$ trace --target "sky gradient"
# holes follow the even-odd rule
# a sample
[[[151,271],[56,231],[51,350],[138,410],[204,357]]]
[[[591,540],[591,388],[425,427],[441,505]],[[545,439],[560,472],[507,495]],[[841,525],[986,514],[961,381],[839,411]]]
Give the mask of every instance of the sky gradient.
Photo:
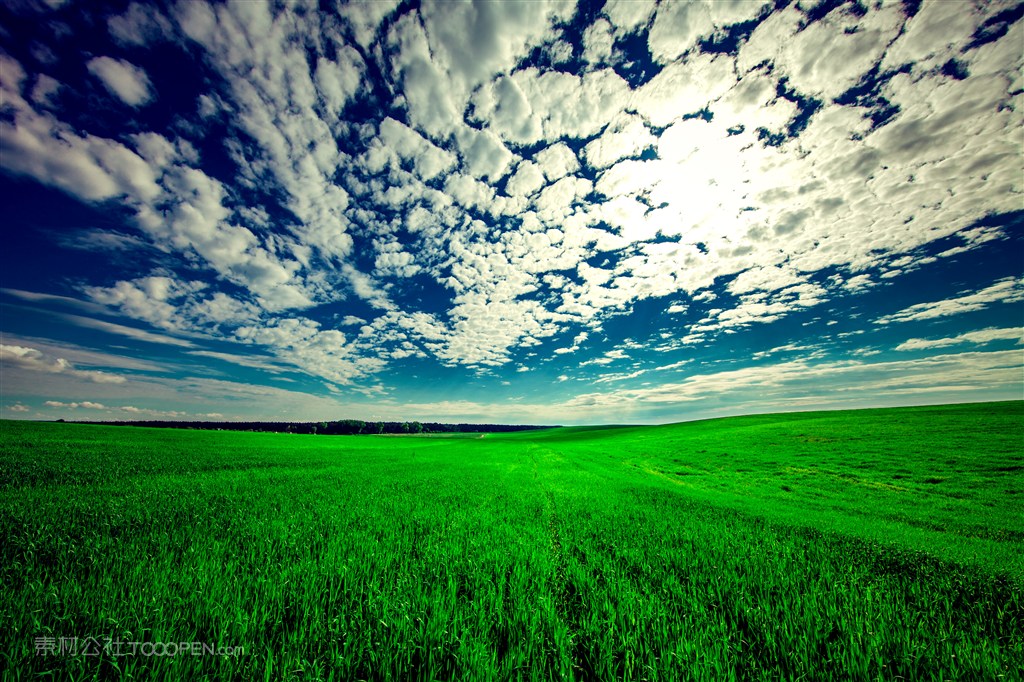
[[[1023,4],[1002,2],[504,2],[209,3],[74,3],[23,0],[0,5],[0,305],[2,418],[323,420],[344,418],[525,423],[659,423],[731,414],[1024,398]]]

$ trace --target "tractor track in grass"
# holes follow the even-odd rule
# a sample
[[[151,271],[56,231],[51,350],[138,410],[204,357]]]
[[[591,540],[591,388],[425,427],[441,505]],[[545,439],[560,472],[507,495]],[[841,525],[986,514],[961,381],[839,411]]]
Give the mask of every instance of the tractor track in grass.
[[[554,567],[554,582],[556,587],[561,588],[565,581],[565,564],[562,547],[557,508],[553,493],[547,488],[541,480],[539,472],[539,464],[535,452],[539,448],[535,447],[530,450],[530,456],[533,468],[534,479],[544,495],[544,509],[547,520],[549,543],[549,551]]]
[[[566,569],[566,553],[563,547],[557,503],[554,494],[541,480],[536,451],[541,448],[534,446],[529,453],[532,462],[535,480],[544,495],[544,505],[547,521],[549,553],[553,564],[552,587],[555,610],[558,618],[565,627],[574,680],[596,680],[592,667],[587,660],[585,643],[579,636],[582,599],[575,585],[568,579]],[[545,452],[555,453],[549,449],[544,447]]]

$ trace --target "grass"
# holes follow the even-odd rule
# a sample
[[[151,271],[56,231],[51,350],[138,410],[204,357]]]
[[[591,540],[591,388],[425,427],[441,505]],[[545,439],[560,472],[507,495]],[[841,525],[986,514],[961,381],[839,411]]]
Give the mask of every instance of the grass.
[[[175,431],[63,424],[0,422],[0,622],[2,679],[269,680],[612,680],[1015,680],[1024,666],[1024,402],[746,417],[658,427],[578,428],[471,438],[325,436]],[[41,637],[148,642],[197,642],[245,649],[242,655],[100,656],[38,654]]]

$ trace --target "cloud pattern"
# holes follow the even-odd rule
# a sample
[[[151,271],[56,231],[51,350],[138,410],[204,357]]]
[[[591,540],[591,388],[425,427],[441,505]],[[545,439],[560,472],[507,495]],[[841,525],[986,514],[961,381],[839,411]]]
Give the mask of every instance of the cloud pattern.
[[[406,363],[459,369],[496,381],[542,369],[554,358],[579,357],[572,373],[561,364],[550,376],[588,380],[592,388],[628,382],[615,391],[564,394],[568,408],[704,395],[725,378],[760,377],[759,368],[692,372],[685,381],[642,386],[665,365],[681,369],[731,334],[748,334],[867,295],[1014,237],[1021,207],[1020,144],[1024,26],[1018,6],[1002,2],[922,3],[617,2],[423,3],[415,10],[395,2],[354,3],[326,13],[314,5],[187,1],[158,7],[135,2],[119,13],[68,7],[36,11],[37,33],[0,55],[0,165],[8,178],[39,183],[124,218],[105,242],[89,231],[62,245],[96,253],[153,249],[152,267],[97,272],[64,292],[190,347],[210,338],[232,345],[190,353],[273,373],[288,367],[327,387],[386,397]],[[865,321],[865,328],[947,317],[1021,301],[1021,279],[1005,275],[940,301],[918,300]],[[17,366],[98,382],[112,380],[16,345],[4,350]],[[846,376],[840,365],[817,367],[805,357],[772,372]],[[92,22],[105,32],[98,47],[57,39]],[[644,312],[652,322],[643,345],[619,327]],[[900,350],[949,347],[966,329],[935,342],[908,340]],[[643,351],[657,355],[648,364],[617,368]],[[158,61],[170,53],[186,65],[180,74]],[[976,339],[1019,340],[1012,330]],[[67,61],[77,56],[81,72],[75,80]]]

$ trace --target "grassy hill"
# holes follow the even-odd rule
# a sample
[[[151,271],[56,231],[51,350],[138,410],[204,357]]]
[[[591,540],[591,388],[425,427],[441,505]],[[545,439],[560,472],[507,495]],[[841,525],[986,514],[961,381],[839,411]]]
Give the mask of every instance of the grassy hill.
[[[613,451],[618,462],[677,485],[687,497],[793,524],[843,533],[903,546],[968,563],[980,563],[993,570],[1024,575],[1024,523],[1024,402],[1012,402],[928,407],[777,414],[718,419],[653,427],[607,429],[562,429],[530,439],[535,442],[556,443],[567,453],[588,456]]]
[[[0,422],[0,624],[5,679],[254,679],[287,680],[416,679],[576,679],[723,680],[1012,679],[1024,665],[1024,402],[752,416],[651,427],[571,428],[467,438],[376,436],[335,437]],[[145,646],[185,642],[203,645],[175,655],[144,655]],[[54,650],[61,636],[97,648],[98,657]]]

